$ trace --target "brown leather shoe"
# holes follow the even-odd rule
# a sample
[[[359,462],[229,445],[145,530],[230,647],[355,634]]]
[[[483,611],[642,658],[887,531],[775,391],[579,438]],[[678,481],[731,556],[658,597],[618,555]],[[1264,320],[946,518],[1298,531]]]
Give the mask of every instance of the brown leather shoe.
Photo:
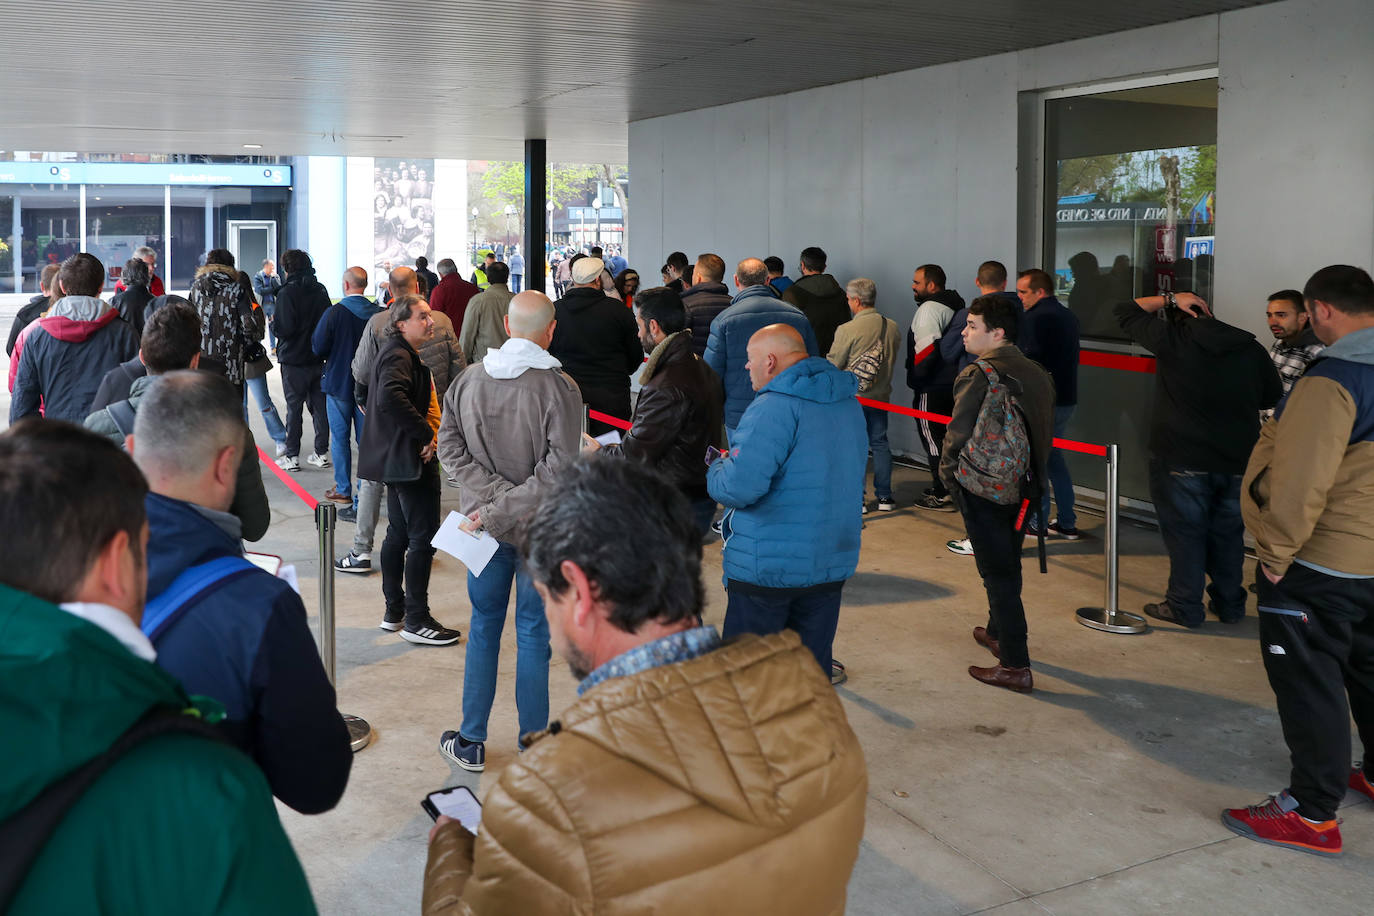
[[[1000,660],[1000,648],[998,640],[992,639],[988,634],[986,628],[980,626],[973,629],[973,637],[976,643],[988,649],[992,655]]]
[[[1033,685],[1031,667],[1017,668],[1010,668],[999,665],[992,667],[969,666],[968,672],[975,679],[983,683],[1012,690],[1017,692],[1028,693],[1032,691]]]

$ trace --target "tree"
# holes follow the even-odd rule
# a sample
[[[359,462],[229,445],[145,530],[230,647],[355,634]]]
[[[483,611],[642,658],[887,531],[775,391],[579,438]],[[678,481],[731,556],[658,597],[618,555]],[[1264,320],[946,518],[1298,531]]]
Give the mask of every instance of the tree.
[[[548,168],[546,191],[548,198],[557,208],[586,196],[591,184],[602,174],[610,175],[613,170],[624,175],[626,167],[582,164],[551,163]],[[513,204],[523,212],[525,203],[525,170],[523,161],[493,162],[487,173],[479,179],[482,196],[497,203],[500,210],[507,204]],[[623,199],[623,192],[618,192],[618,200]]]

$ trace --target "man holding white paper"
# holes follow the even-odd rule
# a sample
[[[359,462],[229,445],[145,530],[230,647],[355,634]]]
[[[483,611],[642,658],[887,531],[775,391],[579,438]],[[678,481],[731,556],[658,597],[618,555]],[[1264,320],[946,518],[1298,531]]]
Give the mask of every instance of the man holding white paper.
[[[576,384],[547,351],[556,324],[553,303],[539,291],[526,291],[512,298],[504,324],[511,338],[461,375],[444,396],[438,456],[460,486],[460,509],[467,517],[463,529],[474,532],[480,528],[499,541],[498,550],[478,575],[468,572],[468,591],[472,609],[463,684],[462,723],[457,731],[444,731],[439,750],[465,770],[484,770],[487,726],[495,691],[500,640],[513,583],[516,591],[515,622],[517,630],[516,700],[521,734],[545,728],[548,718],[549,631],[541,600],[520,563],[514,540],[556,472],[578,455],[583,400]]]

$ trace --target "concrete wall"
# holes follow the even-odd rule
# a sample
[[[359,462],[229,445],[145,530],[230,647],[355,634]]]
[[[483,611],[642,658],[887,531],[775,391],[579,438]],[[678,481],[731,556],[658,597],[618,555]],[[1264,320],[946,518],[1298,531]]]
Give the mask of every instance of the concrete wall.
[[[1024,93],[1210,67],[1220,70],[1217,297],[1228,318],[1269,340],[1263,320],[1263,296],[1274,288],[1301,284],[1313,269],[1340,259],[1368,266],[1374,254],[1374,30],[1368,29],[1368,0],[1291,0],[1258,8],[631,123],[628,151],[637,194],[631,214],[630,261],[648,277],[673,249],[718,252],[730,265],[746,256],[778,255],[794,269],[800,248],[817,243],[830,254],[830,271],[842,282],[860,274],[876,280],[881,311],[905,324],[911,317],[910,274],[915,265],[929,260],[944,265],[955,288],[969,294],[977,264],[994,257],[1012,267],[1038,249],[1037,224],[1026,212],[1041,170],[1035,143],[1018,134],[1018,110],[1027,111]],[[910,423],[896,422],[891,432],[895,449],[912,452],[917,445]],[[899,386],[892,400],[903,402],[909,395]]]

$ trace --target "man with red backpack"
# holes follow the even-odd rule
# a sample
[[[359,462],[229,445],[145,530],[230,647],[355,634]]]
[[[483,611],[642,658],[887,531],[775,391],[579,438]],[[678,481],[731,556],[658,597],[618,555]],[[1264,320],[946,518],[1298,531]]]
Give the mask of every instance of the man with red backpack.
[[[1018,307],[1004,297],[984,296],[971,302],[963,335],[965,349],[977,359],[958,374],[954,383],[954,406],[941,453],[939,474],[961,512],[988,598],[989,623],[973,630],[974,641],[987,648],[999,662],[993,667],[969,666],[970,675],[983,683],[1029,693],[1033,685],[1027,646],[1027,625],[1021,597],[1022,528],[1028,509],[1040,499],[1053,435],[1054,385],[1047,371],[1026,357],[1016,345]]]

